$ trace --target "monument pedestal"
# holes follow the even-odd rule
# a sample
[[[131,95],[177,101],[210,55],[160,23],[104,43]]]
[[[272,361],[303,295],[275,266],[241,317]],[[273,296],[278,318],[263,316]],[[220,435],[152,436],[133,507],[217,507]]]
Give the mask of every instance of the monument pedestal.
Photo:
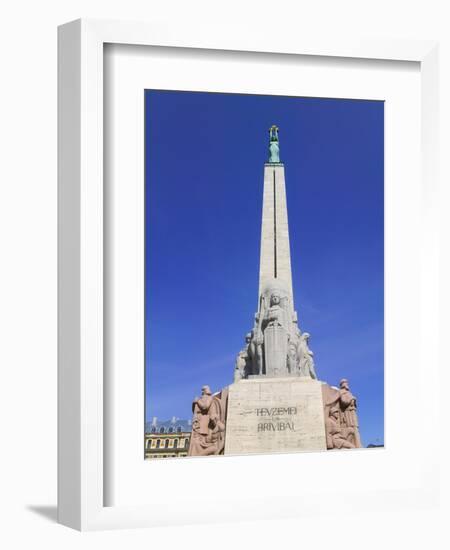
[[[234,455],[327,450],[324,413],[322,394],[322,382],[305,377],[284,377],[272,378],[259,377],[241,380],[229,386],[226,426],[225,447],[224,455]]]

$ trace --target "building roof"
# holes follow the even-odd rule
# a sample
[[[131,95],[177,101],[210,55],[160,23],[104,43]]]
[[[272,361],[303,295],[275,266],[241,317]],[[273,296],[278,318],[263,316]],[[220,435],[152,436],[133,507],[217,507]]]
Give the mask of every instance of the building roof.
[[[155,416],[152,421],[146,422],[145,429],[146,433],[169,433],[192,432],[192,424],[191,420],[181,419],[174,417],[170,420],[159,421]]]

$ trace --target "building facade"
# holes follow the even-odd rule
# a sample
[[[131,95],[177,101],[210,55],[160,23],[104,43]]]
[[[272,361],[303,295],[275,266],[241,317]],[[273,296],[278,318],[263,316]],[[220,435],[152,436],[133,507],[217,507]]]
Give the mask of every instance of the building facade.
[[[155,416],[152,421],[146,423],[145,444],[145,459],[161,458],[180,457],[187,456],[189,447],[192,428],[192,424],[191,420],[184,420],[176,418],[166,421],[159,421]]]

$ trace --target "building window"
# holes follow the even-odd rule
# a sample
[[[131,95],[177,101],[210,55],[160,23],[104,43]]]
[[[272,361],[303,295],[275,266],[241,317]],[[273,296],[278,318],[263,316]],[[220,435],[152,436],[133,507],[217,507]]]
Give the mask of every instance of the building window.
[[[161,441],[159,438],[156,442],[156,447],[159,448],[160,446]]]
[[[185,442],[185,447],[187,448],[189,445],[189,439],[186,439]]]
[[[168,433],[173,433],[173,429],[171,426],[168,430]]]
[[[182,431],[182,430],[181,426],[178,426],[177,429],[177,433],[181,433]]]
[[[166,439],[165,442],[165,448],[168,448],[169,444],[169,439]]]
[[[160,433],[164,433],[165,429],[164,431],[164,427],[161,427],[160,429]]]
[[[156,433],[156,427],[152,427],[151,432],[152,433]]]
[[[174,448],[178,448],[178,445],[179,441],[180,440],[176,439],[174,441]]]

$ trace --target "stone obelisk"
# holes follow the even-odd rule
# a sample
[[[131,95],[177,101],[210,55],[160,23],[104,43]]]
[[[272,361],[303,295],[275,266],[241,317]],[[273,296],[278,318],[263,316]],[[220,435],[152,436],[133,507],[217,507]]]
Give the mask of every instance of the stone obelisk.
[[[281,162],[267,162],[264,167],[264,179],[260,258],[259,281],[259,297],[263,290],[271,280],[277,279],[283,283],[293,303],[292,280],[289,235],[284,166]]]

